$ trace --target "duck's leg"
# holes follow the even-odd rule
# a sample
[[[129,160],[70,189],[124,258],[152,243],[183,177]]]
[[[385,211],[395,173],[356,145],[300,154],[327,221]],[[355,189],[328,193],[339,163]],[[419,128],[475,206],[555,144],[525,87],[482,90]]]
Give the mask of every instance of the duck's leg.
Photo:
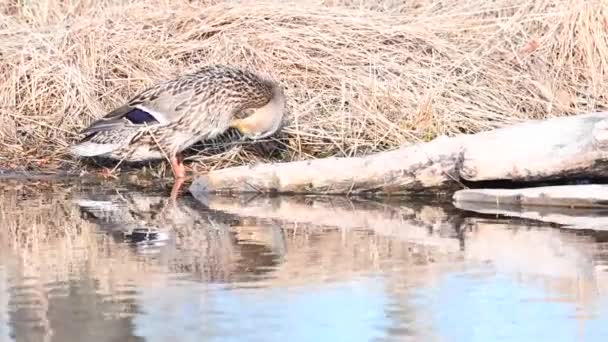
[[[177,154],[170,158],[172,168],[174,176],[174,183],[171,192],[171,196],[170,196],[172,200],[176,200],[176,199],[183,184],[186,179],[186,172],[185,167],[181,159],[181,155]]]
[[[170,158],[170,159],[173,172],[175,180],[186,178],[185,167],[181,160],[181,156],[178,154],[174,155]]]
[[[184,178],[176,178],[173,184],[170,196],[171,200],[175,201],[177,198],[179,194],[180,190],[184,183],[186,179]]]

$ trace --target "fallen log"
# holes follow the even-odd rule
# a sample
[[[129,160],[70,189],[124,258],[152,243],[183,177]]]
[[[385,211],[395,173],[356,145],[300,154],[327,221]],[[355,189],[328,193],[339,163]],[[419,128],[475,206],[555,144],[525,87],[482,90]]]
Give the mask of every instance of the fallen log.
[[[362,157],[342,158],[328,158],[316,160],[246,166],[223,169],[196,176],[190,188],[190,192],[218,193],[229,192],[356,194],[372,193],[381,194],[405,194],[423,191],[450,190],[458,188],[461,181],[475,182],[497,180],[507,180],[528,182],[577,177],[608,177],[608,111],[588,114],[532,121],[481,133],[448,138],[441,137],[429,142]]]

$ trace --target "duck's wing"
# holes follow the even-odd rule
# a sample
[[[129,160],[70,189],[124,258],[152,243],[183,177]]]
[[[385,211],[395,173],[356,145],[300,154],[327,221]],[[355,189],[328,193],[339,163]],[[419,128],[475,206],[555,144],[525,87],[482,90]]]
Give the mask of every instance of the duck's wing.
[[[173,81],[161,83],[145,90],[134,97],[125,104],[115,109],[93,123],[81,132],[81,134],[89,135],[97,132],[114,130],[127,127],[131,127],[161,125],[165,125],[178,119],[184,111],[184,104],[195,95],[194,89],[185,85],[179,79]]]

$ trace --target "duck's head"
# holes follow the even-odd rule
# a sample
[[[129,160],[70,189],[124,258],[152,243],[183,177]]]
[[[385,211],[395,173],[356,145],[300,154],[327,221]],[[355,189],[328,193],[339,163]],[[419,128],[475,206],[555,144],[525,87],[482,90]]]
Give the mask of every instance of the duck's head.
[[[236,119],[232,122],[231,126],[237,129],[245,137],[255,140],[267,137],[277,132],[282,125],[286,107],[286,99],[282,88],[276,86],[273,90],[271,100],[263,106],[256,108],[248,108],[243,111],[246,116],[242,119]]]

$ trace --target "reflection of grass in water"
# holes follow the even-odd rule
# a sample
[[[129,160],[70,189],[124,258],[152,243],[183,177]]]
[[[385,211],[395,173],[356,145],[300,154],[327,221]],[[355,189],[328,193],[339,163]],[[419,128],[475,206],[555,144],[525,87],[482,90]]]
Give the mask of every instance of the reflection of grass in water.
[[[100,279],[101,288],[110,289],[112,281],[133,281],[142,283],[156,271],[184,273],[202,281],[234,281],[249,279],[261,269],[266,269],[263,273],[287,281],[291,278],[310,281],[328,276],[348,276],[349,272],[378,269],[383,259],[397,258],[404,262],[416,257],[410,245],[394,241],[389,237],[378,237],[363,231],[342,232],[334,227],[318,228],[313,225],[241,219],[232,215],[208,213],[197,201],[187,197],[181,198],[175,206],[167,205],[167,198],[160,194],[146,194],[135,191],[112,195],[111,199],[126,206],[112,214],[118,222],[118,231],[110,232],[102,219],[94,219],[90,213],[84,213],[70,201],[80,189],[61,188],[48,183],[40,182],[33,186],[21,184],[12,190],[6,189],[0,193],[0,200],[3,209],[0,214],[5,227],[0,234],[1,243],[20,259],[21,272],[37,277],[55,277],[66,279],[77,272],[90,272]],[[141,227],[142,221],[148,226],[164,229],[174,239],[164,250],[163,259],[139,255],[134,247],[123,244],[121,231]],[[97,190],[90,190],[90,194],[98,194]],[[87,198],[87,192],[83,192],[83,198]]]
[[[43,282],[68,280],[72,274],[86,271],[87,266],[93,265],[98,266],[96,261],[104,252],[104,237],[95,233],[93,226],[80,218],[80,214],[77,208],[66,203],[67,192],[60,189],[40,189],[45,186],[40,184],[33,187],[23,186],[18,189],[10,190],[4,189],[0,194],[1,207],[0,216],[4,226],[0,234],[0,239],[3,249],[8,249],[18,258],[19,271],[25,277],[33,277]]]
[[[3,209],[0,213],[4,228],[0,234],[0,242],[20,259],[19,267],[24,276],[41,277],[41,281],[47,281],[46,277],[66,280],[81,272],[90,272],[100,280],[101,287],[109,288],[114,287],[107,281],[144,282],[150,268],[162,271],[156,258],[139,257],[133,248],[123,243],[123,232],[119,231],[102,233],[104,228],[90,222],[77,206],[71,203],[68,191],[61,188],[45,191],[41,191],[35,187],[22,187],[18,190],[5,190],[0,193],[0,200]],[[130,229],[136,228],[141,219],[146,220],[153,224],[171,223],[172,217],[150,214],[159,208],[150,204],[150,208],[140,208],[139,216],[119,217],[119,228]],[[208,251],[205,245],[215,244],[220,240],[189,234],[185,229],[181,229],[181,238],[190,235],[189,243],[200,247],[204,251]],[[158,197],[151,204],[164,201],[164,197]],[[225,250],[216,246],[215,251]]]

